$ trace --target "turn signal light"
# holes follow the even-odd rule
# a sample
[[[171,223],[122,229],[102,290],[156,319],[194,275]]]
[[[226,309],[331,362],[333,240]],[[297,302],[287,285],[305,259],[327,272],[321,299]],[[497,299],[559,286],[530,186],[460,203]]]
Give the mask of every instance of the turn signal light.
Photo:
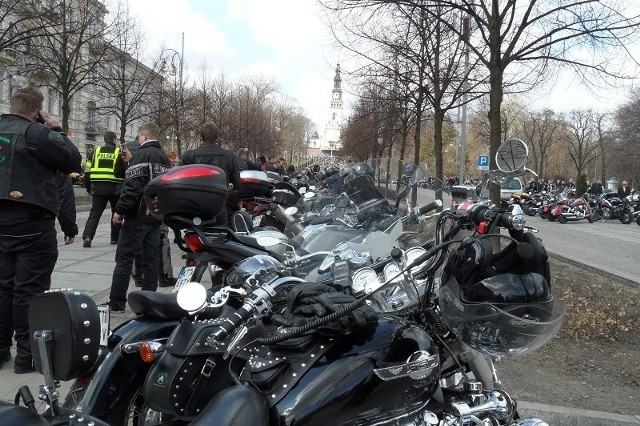
[[[141,357],[143,361],[147,363],[151,363],[154,361],[158,354],[164,352],[164,346],[158,342],[150,341],[145,341],[140,345],[139,352]]]

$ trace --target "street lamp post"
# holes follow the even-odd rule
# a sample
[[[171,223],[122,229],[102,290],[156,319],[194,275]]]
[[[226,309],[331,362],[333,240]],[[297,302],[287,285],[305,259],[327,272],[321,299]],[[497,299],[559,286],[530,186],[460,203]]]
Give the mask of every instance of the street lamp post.
[[[164,55],[165,51],[171,53],[171,64],[174,76],[175,74],[175,65],[174,61],[177,56],[179,62],[178,79],[179,110],[176,115],[175,127],[177,151],[178,157],[180,157],[182,153],[182,145],[181,141],[182,131],[182,125],[184,122],[184,82],[183,78],[184,64],[184,31],[182,37],[181,52],[168,48],[164,49],[161,53],[160,56]],[[163,67],[165,62],[162,59]]]

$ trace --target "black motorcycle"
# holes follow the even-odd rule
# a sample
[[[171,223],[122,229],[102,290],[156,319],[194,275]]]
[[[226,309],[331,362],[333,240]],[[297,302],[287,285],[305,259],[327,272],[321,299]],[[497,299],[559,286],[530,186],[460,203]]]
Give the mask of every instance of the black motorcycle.
[[[144,395],[151,411],[162,414],[162,422],[205,424],[295,425],[333,424],[373,424],[546,425],[538,419],[519,419],[515,402],[500,386],[490,358],[528,353],[546,343],[561,327],[566,305],[551,294],[548,259],[543,246],[524,225],[524,214],[518,205],[508,210],[490,207],[484,202],[467,202],[455,210],[441,213],[432,247],[411,260],[401,249],[390,256],[393,260],[380,268],[360,269],[338,290],[332,286],[305,282],[285,274],[276,262],[230,283],[210,297],[197,282],[181,288],[177,299],[183,308],[197,315],[217,307],[229,310],[214,320],[182,322],[164,346],[154,349],[154,363],[144,384]],[[501,156],[523,150],[510,141]],[[472,233],[467,238],[453,239],[465,230]],[[509,231],[509,235],[496,233],[500,227]],[[436,280],[436,270],[444,271]]]

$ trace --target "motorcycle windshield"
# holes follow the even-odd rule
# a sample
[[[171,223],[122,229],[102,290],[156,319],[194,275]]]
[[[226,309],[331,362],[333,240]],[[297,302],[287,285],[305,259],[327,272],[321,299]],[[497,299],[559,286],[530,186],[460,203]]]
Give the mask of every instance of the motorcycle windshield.
[[[519,303],[499,305],[490,303],[466,303],[461,299],[456,279],[450,281],[440,289],[440,306],[443,318],[448,327],[467,345],[478,351],[491,356],[511,356],[522,355],[533,351],[544,345],[559,331],[562,326],[566,310],[566,300],[552,298],[544,303]]]

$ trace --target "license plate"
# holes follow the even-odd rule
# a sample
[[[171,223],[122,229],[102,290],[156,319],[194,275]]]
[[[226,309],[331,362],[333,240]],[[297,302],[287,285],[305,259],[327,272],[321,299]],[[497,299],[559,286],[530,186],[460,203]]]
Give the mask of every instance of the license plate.
[[[252,222],[253,220],[253,225],[254,227],[258,227],[261,226],[263,216],[261,215],[257,216],[254,216]]]
[[[108,346],[108,339],[110,332],[110,318],[109,307],[106,305],[98,305],[99,318],[100,326],[100,346]]]
[[[175,285],[172,292],[177,292],[181,287],[190,282],[192,277],[195,270],[195,266],[183,266],[179,274]]]

